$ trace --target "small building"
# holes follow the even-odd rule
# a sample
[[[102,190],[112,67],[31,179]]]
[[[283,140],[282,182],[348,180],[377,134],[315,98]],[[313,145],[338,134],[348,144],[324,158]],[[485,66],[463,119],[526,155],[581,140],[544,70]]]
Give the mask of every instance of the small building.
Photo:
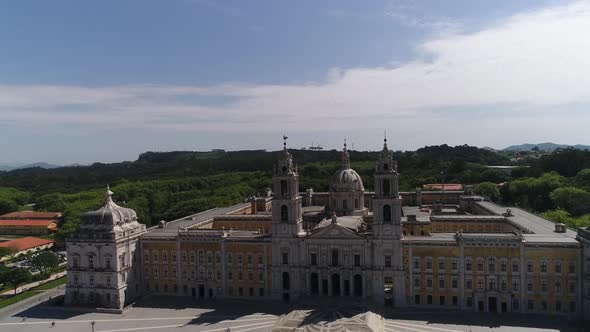
[[[435,183],[437,184],[431,183],[433,184],[424,184],[422,189],[429,190],[450,191],[463,191],[463,186],[462,184],[452,183]]]
[[[7,235],[45,235],[50,234],[58,230],[57,221],[52,219],[26,219],[22,220],[12,219],[7,219],[5,220],[0,220],[0,234]]]
[[[62,217],[62,213],[58,212],[48,212],[26,211],[18,211],[0,215],[0,220],[47,220],[51,219],[52,220],[56,220]]]
[[[44,239],[35,237],[25,237],[0,243],[0,247],[8,248],[12,248],[15,253],[10,256],[7,256],[0,258],[0,262],[9,259],[10,257],[16,257],[22,255],[30,254],[36,252],[45,250],[53,247],[55,240]]]

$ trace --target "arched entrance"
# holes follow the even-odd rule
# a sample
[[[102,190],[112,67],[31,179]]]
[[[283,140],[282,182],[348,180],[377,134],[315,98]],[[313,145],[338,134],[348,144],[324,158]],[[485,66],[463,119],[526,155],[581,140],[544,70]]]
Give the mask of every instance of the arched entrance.
[[[332,287],[332,296],[340,296],[340,278],[339,274],[333,274],[331,279]]]
[[[357,274],[358,275],[355,275],[353,280],[354,288],[354,296],[358,297],[362,297],[363,293],[363,287],[362,276]]]
[[[311,294],[314,295],[318,295],[319,293],[319,278],[317,273],[312,273],[310,277],[311,289]]]

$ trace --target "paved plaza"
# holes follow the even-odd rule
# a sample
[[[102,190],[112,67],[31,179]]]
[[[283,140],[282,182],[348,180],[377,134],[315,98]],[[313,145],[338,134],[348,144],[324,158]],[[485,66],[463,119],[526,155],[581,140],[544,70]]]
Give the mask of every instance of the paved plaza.
[[[121,314],[98,313],[67,309],[45,303],[38,304],[36,300],[22,308],[0,311],[0,331],[18,332],[23,331],[85,331],[108,332],[143,331],[178,331],[225,332],[229,328],[231,332],[262,331],[292,331],[298,328],[302,331],[348,331],[367,331],[359,325],[355,327],[355,323],[367,317],[365,312],[376,311],[354,304],[349,305],[329,303],[311,306],[300,305],[296,307],[286,304],[270,302],[216,301],[199,302],[187,298],[152,296],[141,301]],[[497,315],[434,310],[401,310],[387,313],[377,312],[370,317],[379,317],[371,326],[386,332],[413,332],[540,331],[583,331],[572,326],[564,319],[552,317],[516,315]]]

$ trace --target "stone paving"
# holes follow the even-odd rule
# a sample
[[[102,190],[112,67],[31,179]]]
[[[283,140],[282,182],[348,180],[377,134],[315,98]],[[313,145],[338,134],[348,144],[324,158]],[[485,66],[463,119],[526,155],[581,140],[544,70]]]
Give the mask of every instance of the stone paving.
[[[209,332],[230,332],[265,331],[309,331],[328,332],[336,331],[417,332],[548,331],[578,332],[583,330],[571,326],[565,319],[544,316],[496,315],[449,311],[401,310],[379,316],[379,312],[371,313],[370,309],[356,306],[349,308],[345,305],[329,308],[321,305],[314,307],[307,306],[302,307],[273,302],[236,301],[200,302],[187,298],[155,296],[146,298],[121,314],[110,314],[68,309],[59,306],[34,303],[20,310],[4,311],[10,315],[0,315],[0,331],[14,332],[29,331],[84,331],[107,332],[146,331],[186,331]]]

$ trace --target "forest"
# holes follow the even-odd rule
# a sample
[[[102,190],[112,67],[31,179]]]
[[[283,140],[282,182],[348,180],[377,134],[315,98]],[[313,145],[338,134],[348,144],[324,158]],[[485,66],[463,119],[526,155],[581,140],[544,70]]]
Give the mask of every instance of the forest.
[[[97,163],[87,166],[66,167],[51,169],[32,168],[0,173],[0,214],[13,211],[26,204],[35,204],[35,209],[41,211],[61,211],[64,215],[57,237],[63,239],[76,228],[81,213],[98,208],[108,183],[117,203],[135,209],[141,221],[150,227],[160,220],[172,220],[210,208],[243,202],[247,197],[263,193],[271,184],[271,171],[278,153],[261,150],[246,151],[216,152],[148,152],[141,154],[136,161],[107,164]],[[395,152],[400,174],[400,190],[413,190],[425,183],[460,183],[473,185],[475,191],[505,205],[518,206],[543,215],[557,222],[563,222],[574,228],[590,224],[590,152],[570,149],[561,150],[538,157],[529,157],[515,161],[505,154],[465,145],[459,146],[438,145],[425,147],[414,151]],[[316,191],[327,191],[330,177],[340,166],[340,151],[291,150],[299,167],[301,191],[311,187]],[[367,190],[372,190],[374,166],[379,152],[350,151],[352,166],[362,177]],[[499,170],[489,169],[487,165],[519,165],[510,178]]]

